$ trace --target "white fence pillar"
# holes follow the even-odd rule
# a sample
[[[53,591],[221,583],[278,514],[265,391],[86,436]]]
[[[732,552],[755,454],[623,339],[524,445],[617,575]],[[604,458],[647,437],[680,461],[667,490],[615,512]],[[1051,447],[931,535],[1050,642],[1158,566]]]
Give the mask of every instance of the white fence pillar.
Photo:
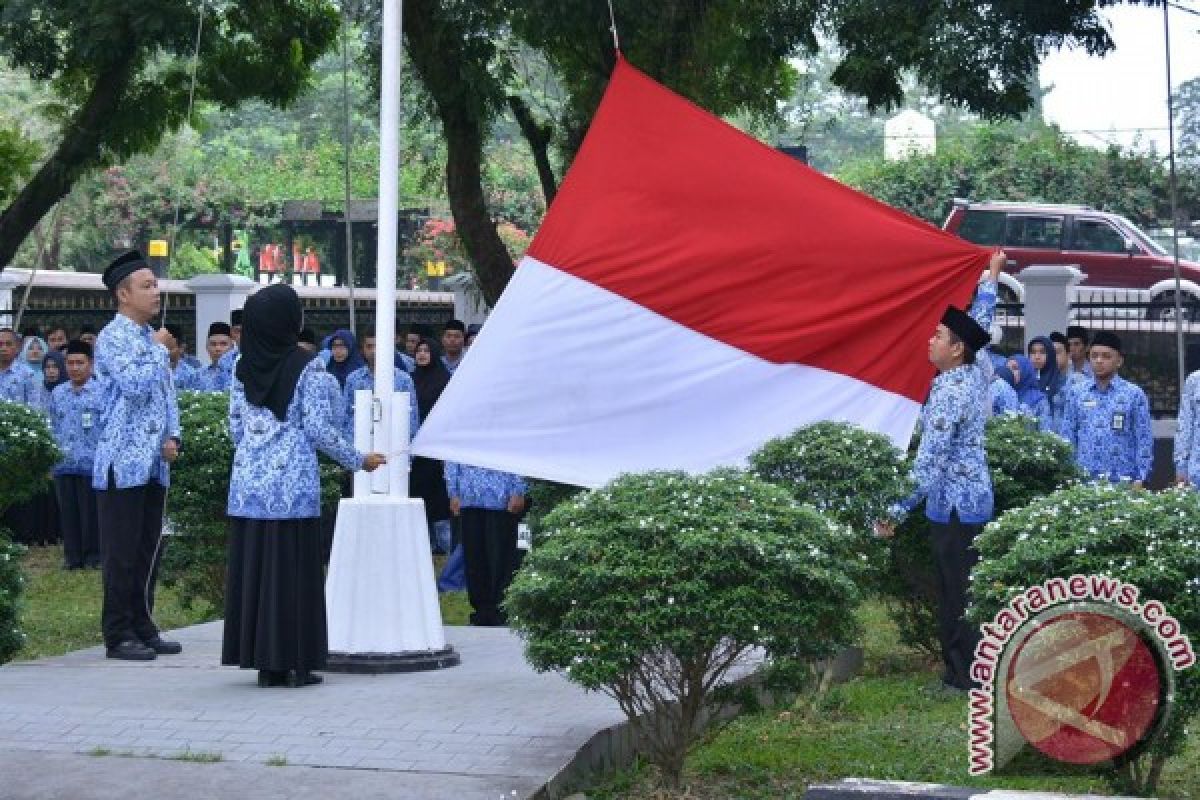
[[[205,345],[210,324],[217,321],[229,323],[232,311],[241,309],[249,295],[259,288],[253,281],[240,275],[226,274],[204,274],[193,277],[186,282],[187,287],[193,291],[195,296],[195,335],[193,345],[197,358],[206,358]]]
[[[1065,332],[1068,321],[1073,288],[1087,276],[1074,266],[1050,265],[1033,265],[1022,270],[1017,277],[1024,286],[1024,350],[1028,349],[1029,340],[1038,336],[1047,336],[1053,331]]]

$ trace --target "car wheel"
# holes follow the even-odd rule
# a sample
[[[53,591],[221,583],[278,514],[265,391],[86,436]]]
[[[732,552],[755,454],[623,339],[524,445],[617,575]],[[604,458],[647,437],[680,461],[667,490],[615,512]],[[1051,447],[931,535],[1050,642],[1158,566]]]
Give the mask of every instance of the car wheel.
[[[1006,305],[1017,305],[1021,302],[1015,290],[1009,286],[1000,283],[997,290],[997,299],[998,303]]]
[[[1174,320],[1176,315],[1175,292],[1171,291],[1162,294],[1155,297],[1147,311],[1147,318],[1151,320]],[[1180,313],[1182,321],[1187,322],[1197,319],[1198,303],[1200,303],[1195,296],[1188,294],[1183,294],[1180,299]]]

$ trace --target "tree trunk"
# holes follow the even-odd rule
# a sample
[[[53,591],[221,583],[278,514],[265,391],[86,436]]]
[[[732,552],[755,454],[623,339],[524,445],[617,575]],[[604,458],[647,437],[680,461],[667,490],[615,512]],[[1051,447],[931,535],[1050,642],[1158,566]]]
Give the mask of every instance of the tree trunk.
[[[404,18],[405,31],[411,63],[434,101],[447,145],[446,181],[448,198],[457,231],[471,262],[480,289],[488,305],[494,305],[514,272],[513,261],[498,233],[488,210],[482,182],[483,143],[490,112],[473,105],[471,94],[462,88],[463,65],[467,57],[463,52],[464,35],[446,13],[440,13],[439,4],[428,0],[409,0]]]
[[[54,152],[0,216],[0,269],[9,264],[21,244],[47,212],[70,191],[76,179],[89,169],[101,163],[103,134],[135,72],[132,60],[126,59],[116,64],[104,74],[97,76],[90,95],[65,127],[63,138]]]
[[[557,189],[557,181],[548,158],[548,149],[552,135],[552,128],[538,124],[527,104],[519,96],[511,95],[507,98],[508,104],[533,155],[547,209],[553,200]]]

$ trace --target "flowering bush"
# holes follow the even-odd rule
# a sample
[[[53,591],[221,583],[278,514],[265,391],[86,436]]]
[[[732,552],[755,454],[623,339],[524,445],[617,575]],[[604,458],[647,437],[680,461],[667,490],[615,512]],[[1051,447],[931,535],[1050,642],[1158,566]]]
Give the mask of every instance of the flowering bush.
[[[63,457],[51,433],[45,416],[26,405],[0,401],[0,513],[12,505],[26,501],[47,488],[50,470]],[[19,621],[24,580],[21,568],[21,558],[25,548],[11,542],[7,533],[0,528],[0,663],[7,661],[22,647],[24,640]]]
[[[37,410],[22,404],[0,401],[0,513],[14,504],[23,503],[46,489],[52,467],[61,460],[62,454],[53,437],[46,417]]]
[[[544,519],[560,504],[587,490],[576,486],[531,478],[528,483],[528,511],[525,519],[536,542],[540,542],[545,530]]]
[[[913,491],[904,455],[887,437],[847,423],[821,422],[799,429],[788,436],[771,440],[750,457],[752,470],[762,479],[787,489],[798,502],[809,504],[847,526],[855,533],[856,555],[876,571],[886,567],[886,553],[872,534],[874,523],[888,518],[888,509]]]
[[[167,511],[175,535],[164,549],[161,574],[163,583],[176,589],[185,608],[201,601],[218,614],[224,606],[227,524],[226,512],[234,446],[228,430],[228,393],[184,391],[179,393],[179,406],[184,445],[172,471],[172,484]],[[336,503],[340,493],[339,485],[340,473],[336,465],[322,462],[321,504]]]
[[[1094,574],[1106,575],[1136,586],[1140,591],[1139,603],[1157,599],[1178,621],[1195,646],[1200,643],[1200,535],[1195,526],[1200,517],[1200,494],[1191,489],[1170,489],[1157,494],[1103,483],[1074,486],[1037,499],[1024,508],[1007,511],[975,540],[982,559],[972,574],[973,605],[968,616],[979,624],[993,618],[1006,602],[1025,588],[1052,578]],[[1113,780],[1119,790],[1150,796],[1167,759],[1183,750],[1187,726],[1200,709],[1200,668],[1194,667],[1177,674],[1175,705],[1163,735],[1138,759],[1117,765]]]
[[[21,558],[25,551],[23,546],[10,542],[4,533],[0,531],[0,664],[7,662],[20,650],[24,643],[25,636],[20,627],[21,596],[24,586],[24,578],[21,567]]]
[[[413,262],[418,276],[423,281],[425,277],[424,269],[426,261],[445,262],[447,275],[470,270],[470,260],[460,239],[453,218],[430,217],[423,225],[413,241],[404,251],[405,256]],[[531,237],[522,229],[510,222],[500,221],[496,227],[497,233],[514,260],[520,257],[528,247]]]
[[[1070,445],[1055,435],[1039,432],[1028,418],[1016,414],[990,418],[987,425],[985,447],[993,484],[996,516],[1012,508],[1019,508],[1078,479],[1080,474],[1074,462]],[[899,628],[902,642],[935,656],[940,654],[936,622],[937,592],[927,518],[919,506],[899,527],[896,536],[890,543],[890,569],[882,572],[878,588],[887,603],[890,615]],[[912,452],[916,450],[919,440],[913,439]]]
[[[851,533],[812,509],[796,503],[788,492],[740,471],[720,470],[700,476],[661,472],[622,476],[603,488],[564,501],[544,521],[544,538],[530,553],[505,599],[511,625],[525,640],[527,660],[539,671],[556,670],[585,688],[614,696],[669,785],[678,783],[683,760],[707,713],[717,704],[716,689],[728,673],[760,649],[774,661],[795,663],[828,655],[837,646],[852,641],[857,632],[855,616],[845,612],[858,602],[856,561],[848,557]]]

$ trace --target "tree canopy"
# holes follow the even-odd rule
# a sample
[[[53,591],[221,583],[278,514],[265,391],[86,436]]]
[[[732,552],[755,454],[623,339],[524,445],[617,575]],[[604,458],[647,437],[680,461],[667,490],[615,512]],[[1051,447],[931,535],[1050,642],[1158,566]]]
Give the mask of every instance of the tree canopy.
[[[198,51],[195,97],[230,109],[253,97],[281,107],[295,100],[307,86],[314,60],[334,43],[340,20],[335,8],[323,0],[246,0],[198,5],[186,0],[126,0],[116,3],[99,0],[1,0],[0,5],[0,54],[13,66],[26,70],[33,79],[50,83],[58,100],[58,139],[52,153],[0,214],[0,265],[6,264],[31,230],[85,172],[152,149],[166,132],[183,124],[192,87],[190,65],[196,47],[200,8],[205,13]]]

